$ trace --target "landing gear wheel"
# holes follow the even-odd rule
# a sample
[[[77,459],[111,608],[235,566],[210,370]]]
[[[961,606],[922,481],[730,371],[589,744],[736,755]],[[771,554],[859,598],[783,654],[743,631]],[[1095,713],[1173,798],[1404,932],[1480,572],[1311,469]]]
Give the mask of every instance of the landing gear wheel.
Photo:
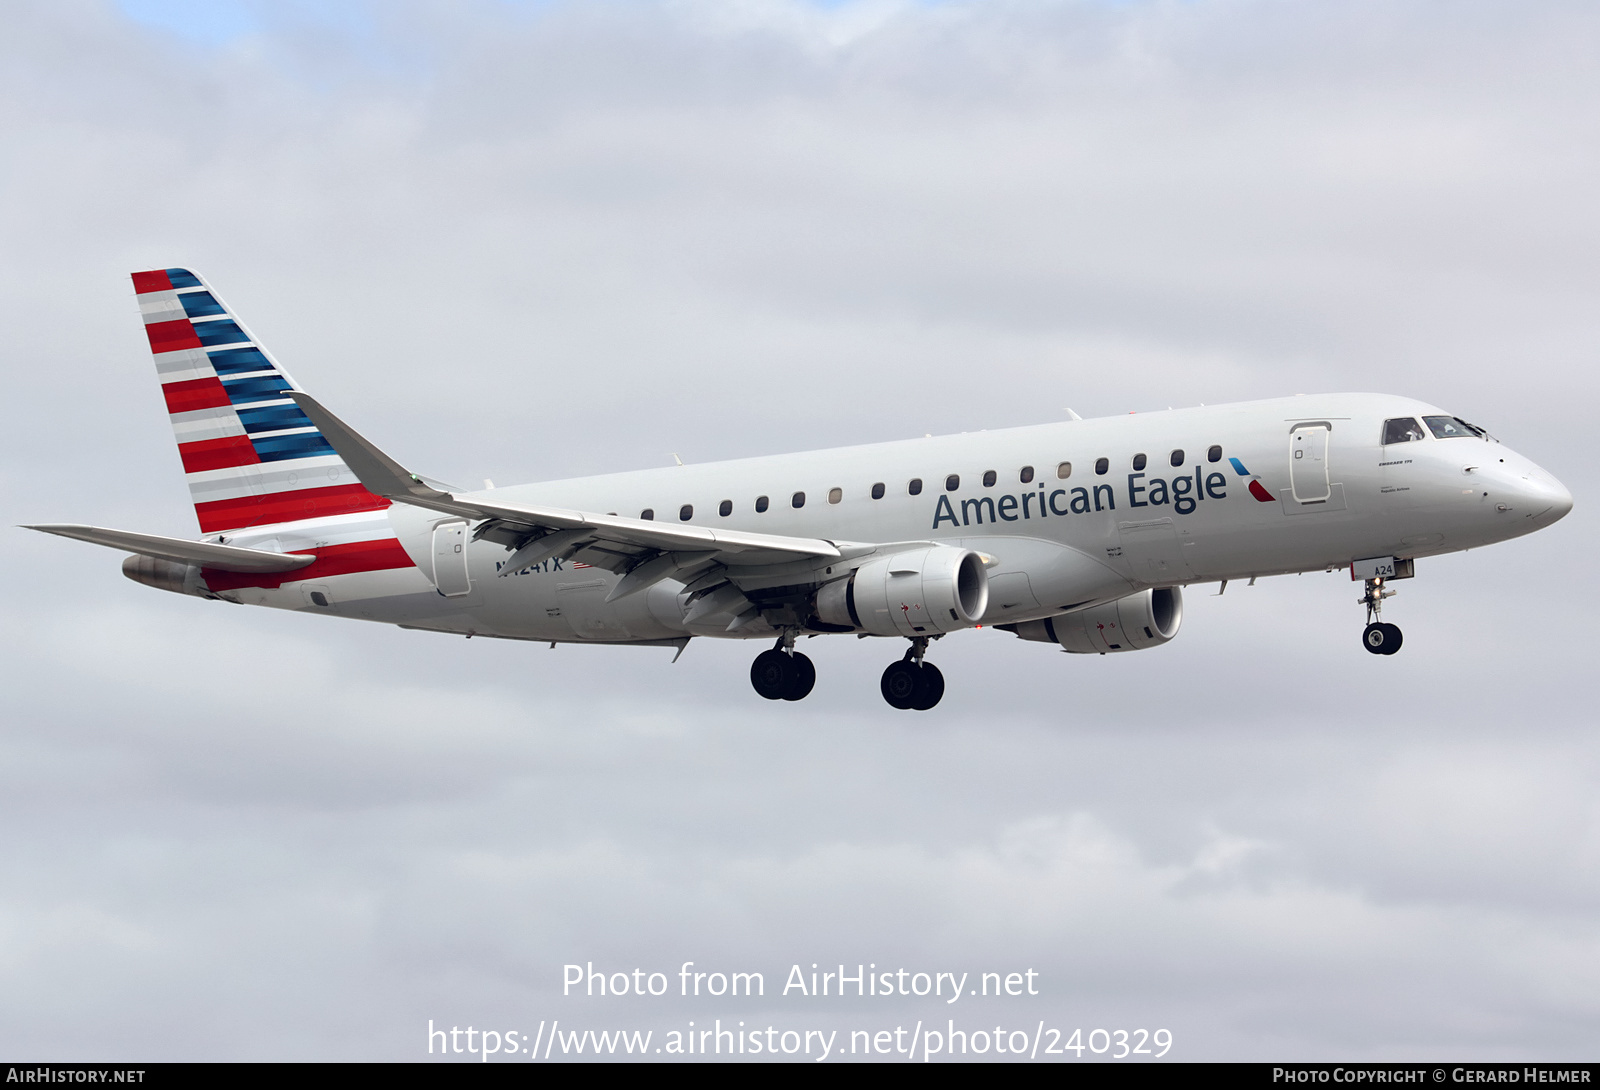
[[[938,704],[944,694],[945,682],[941,671],[931,663],[925,662],[921,664],[918,692],[911,706],[913,710],[924,711],[929,710]]]
[[[938,704],[944,694],[945,682],[941,672],[930,663],[918,664],[910,660],[903,660],[891,664],[884,672],[880,687],[885,700],[892,707],[902,710],[929,710]]]
[[[891,707],[901,710],[913,709],[921,687],[921,668],[912,661],[902,660],[890,664],[883,673],[880,686],[883,697]]]
[[[1383,653],[1387,655],[1393,655],[1399,651],[1403,642],[1403,636],[1399,626],[1385,622],[1382,627],[1388,630],[1389,638]]]
[[[775,649],[764,652],[754,660],[750,673],[752,686],[759,695],[768,700],[784,699],[795,686],[798,671],[790,655]],[[811,682],[814,683],[814,667],[811,672]]]
[[[778,649],[773,649],[758,655],[751,667],[751,682],[755,691],[765,699],[796,701],[801,700],[811,692],[816,680],[815,666],[807,656],[799,653],[790,654]]]
[[[1402,633],[1396,625],[1379,622],[1367,624],[1363,634],[1363,644],[1368,652],[1381,655],[1392,655],[1398,651],[1403,641]]]
[[[782,700],[797,701],[807,696],[813,689],[816,679],[816,671],[813,662],[802,653],[796,652],[789,656],[793,671],[793,675],[789,686],[782,696]]]

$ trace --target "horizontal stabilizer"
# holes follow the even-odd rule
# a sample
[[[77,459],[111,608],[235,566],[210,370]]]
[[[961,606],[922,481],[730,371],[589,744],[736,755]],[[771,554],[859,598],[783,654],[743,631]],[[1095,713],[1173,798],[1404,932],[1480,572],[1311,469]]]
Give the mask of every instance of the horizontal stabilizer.
[[[266,573],[292,571],[309,565],[317,559],[314,555],[274,553],[254,549],[174,538],[75,524],[49,524],[22,527],[181,564],[196,564],[209,569],[239,573]]]

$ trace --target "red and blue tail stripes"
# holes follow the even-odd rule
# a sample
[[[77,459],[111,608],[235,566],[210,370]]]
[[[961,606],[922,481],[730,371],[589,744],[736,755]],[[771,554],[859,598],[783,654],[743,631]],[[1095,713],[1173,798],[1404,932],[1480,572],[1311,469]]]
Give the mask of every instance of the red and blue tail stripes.
[[[381,512],[390,504],[363,487],[315,427],[286,394],[297,386],[201,279],[186,269],[172,268],[131,274],[202,533],[210,535],[307,520]],[[355,571],[412,566],[383,520],[358,532],[331,535],[344,541],[328,550],[361,558]],[[319,565],[294,573],[298,580]],[[350,542],[352,536],[379,540]]]

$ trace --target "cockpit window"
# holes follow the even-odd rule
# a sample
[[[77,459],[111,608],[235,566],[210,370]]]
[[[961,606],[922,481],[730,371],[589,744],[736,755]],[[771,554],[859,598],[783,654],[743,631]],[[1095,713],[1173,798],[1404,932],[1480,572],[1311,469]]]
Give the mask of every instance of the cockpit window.
[[[1424,420],[1435,437],[1440,439],[1460,437],[1481,438],[1484,434],[1483,430],[1458,418],[1447,416],[1425,416]]]
[[[1383,445],[1421,440],[1426,437],[1416,419],[1407,417],[1390,419],[1385,422],[1383,434]]]

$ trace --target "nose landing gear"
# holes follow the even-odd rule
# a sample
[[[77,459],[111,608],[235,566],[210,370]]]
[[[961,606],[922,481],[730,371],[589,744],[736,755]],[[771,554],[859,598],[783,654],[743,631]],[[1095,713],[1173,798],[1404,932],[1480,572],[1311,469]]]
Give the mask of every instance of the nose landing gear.
[[[1381,621],[1381,606],[1383,599],[1393,596],[1397,592],[1385,588],[1383,576],[1365,580],[1365,596],[1357,602],[1366,606],[1368,622],[1363,632],[1363,645],[1371,654],[1392,655],[1399,650],[1404,639],[1398,626]]]
[[[922,661],[928,645],[927,637],[912,639],[912,645],[902,660],[892,663],[883,673],[880,687],[883,697],[890,706],[902,710],[929,710],[938,704],[944,693],[945,685],[943,675],[935,665]]]
[[[793,650],[794,634],[786,633],[773,648],[757,656],[751,668],[751,682],[756,692],[767,700],[800,701],[812,691],[816,678],[815,666],[807,656]]]

